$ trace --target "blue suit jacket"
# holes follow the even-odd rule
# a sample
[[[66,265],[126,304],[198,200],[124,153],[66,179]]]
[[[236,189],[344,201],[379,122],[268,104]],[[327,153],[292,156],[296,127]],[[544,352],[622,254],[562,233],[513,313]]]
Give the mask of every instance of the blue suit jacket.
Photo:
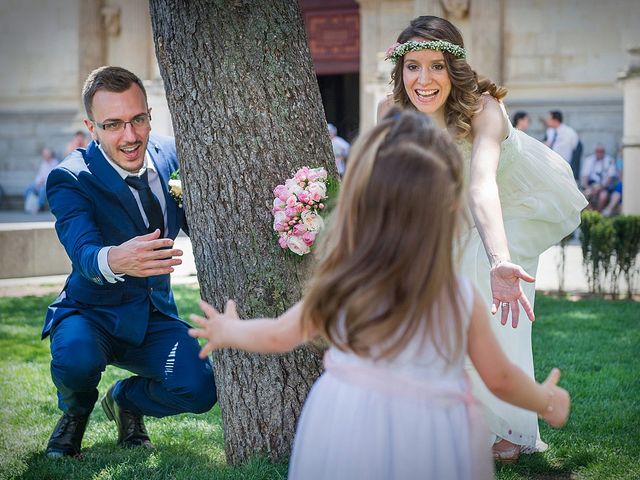
[[[168,274],[144,278],[125,276],[125,282],[108,283],[100,272],[97,259],[99,250],[104,247],[118,245],[136,236],[147,234],[147,230],[134,196],[122,178],[107,162],[95,142],[91,142],[87,148],[74,151],[48,176],[47,192],[50,208],[57,220],[54,228],[72,263],[72,271],[61,294],[48,308],[42,333],[43,339],[57,323],[74,314],[81,314],[117,338],[134,345],[140,344],[145,336],[150,312],[154,307],[166,315],[180,321]],[[156,168],[165,193],[167,213],[167,238],[175,239],[181,227],[186,230],[184,212],[167,192],[170,173],[178,169],[174,138],[151,136],[147,149]]]

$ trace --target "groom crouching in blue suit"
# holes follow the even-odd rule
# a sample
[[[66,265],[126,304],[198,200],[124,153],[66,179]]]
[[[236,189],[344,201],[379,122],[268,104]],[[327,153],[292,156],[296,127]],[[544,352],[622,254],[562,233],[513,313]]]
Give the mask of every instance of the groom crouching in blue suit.
[[[150,136],[150,112],[143,83],[135,74],[118,67],[101,67],[90,74],[83,88],[83,100],[88,119],[84,121],[93,138],[87,148],[74,151],[49,175],[47,183],[48,200],[56,221],[56,232],[72,262],[72,271],[61,294],[48,309],[42,335],[51,337],[51,375],[58,392],[58,404],[63,413],[48,442],[46,453],[49,457],[80,456],[82,437],[98,396],[97,386],[107,365],[115,365],[136,374],[111,386],[101,403],[108,418],[117,424],[119,444],[124,447],[152,447],[142,416],[162,417],[185,412],[203,413],[211,409],[217,398],[211,362],[198,359],[199,344],[187,334],[188,325],[179,318],[170,283],[170,275],[183,252],[172,247],[180,228],[186,229],[184,211],[168,193],[168,178],[179,167],[173,138]]]

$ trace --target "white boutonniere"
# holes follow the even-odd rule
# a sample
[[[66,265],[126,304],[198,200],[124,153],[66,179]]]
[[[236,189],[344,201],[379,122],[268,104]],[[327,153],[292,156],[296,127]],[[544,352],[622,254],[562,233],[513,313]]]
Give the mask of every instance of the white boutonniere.
[[[168,181],[169,189],[169,193],[174,199],[177,203],[180,208],[183,206],[182,201],[182,188],[179,170],[176,170],[170,174],[169,183]]]

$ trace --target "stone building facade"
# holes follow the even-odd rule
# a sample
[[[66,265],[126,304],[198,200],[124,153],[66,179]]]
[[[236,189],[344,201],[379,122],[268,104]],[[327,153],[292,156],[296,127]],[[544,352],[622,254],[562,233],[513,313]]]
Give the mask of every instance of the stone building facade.
[[[640,5],[637,0],[535,0],[357,0],[359,12],[359,130],[374,125],[377,102],[387,94],[390,66],[383,59],[384,52],[412,17],[424,14],[445,16],[462,30],[469,53],[469,61],[476,71],[507,87],[509,91],[505,103],[509,111],[526,110],[532,118],[529,134],[540,139],[544,133],[541,118],[551,109],[562,109],[567,123],[579,132],[588,154],[597,141],[603,143],[610,153],[614,153],[623,135],[623,90],[617,76],[629,66],[628,49],[640,46]],[[155,58],[147,0],[0,0],[0,172],[0,185],[8,195],[19,195],[38,169],[40,148],[50,146],[61,156],[74,130],[82,129],[83,108],[79,99],[82,83],[88,72],[102,64],[116,64],[131,69],[145,80],[150,98],[154,132],[171,133],[171,123]]]

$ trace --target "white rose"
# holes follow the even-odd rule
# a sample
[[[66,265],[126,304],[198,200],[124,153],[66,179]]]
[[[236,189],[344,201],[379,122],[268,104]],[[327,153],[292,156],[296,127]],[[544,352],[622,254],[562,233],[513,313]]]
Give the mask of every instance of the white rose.
[[[181,180],[177,179],[170,179],[168,183],[170,189],[173,194],[178,196],[182,195],[182,191]]]
[[[307,189],[312,196],[318,195],[321,199],[326,197],[326,184],[323,182],[313,182],[308,185]]]
[[[306,210],[302,212],[301,216],[303,223],[307,228],[307,230],[316,233],[324,227],[324,222],[321,216],[314,212],[310,210]]]
[[[296,236],[290,235],[287,240],[287,247],[293,252],[301,256],[310,252],[310,247],[306,245],[302,238]]]
[[[302,187],[293,179],[289,179],[285,182],[285,186],[290,193],[291,194],[296,195],[303,191]]]
[[[273,202],[273,208],[278,210],[283,209],[287,206],[286,205],[284,201],[280,200],[280,198],[276,197]]]

